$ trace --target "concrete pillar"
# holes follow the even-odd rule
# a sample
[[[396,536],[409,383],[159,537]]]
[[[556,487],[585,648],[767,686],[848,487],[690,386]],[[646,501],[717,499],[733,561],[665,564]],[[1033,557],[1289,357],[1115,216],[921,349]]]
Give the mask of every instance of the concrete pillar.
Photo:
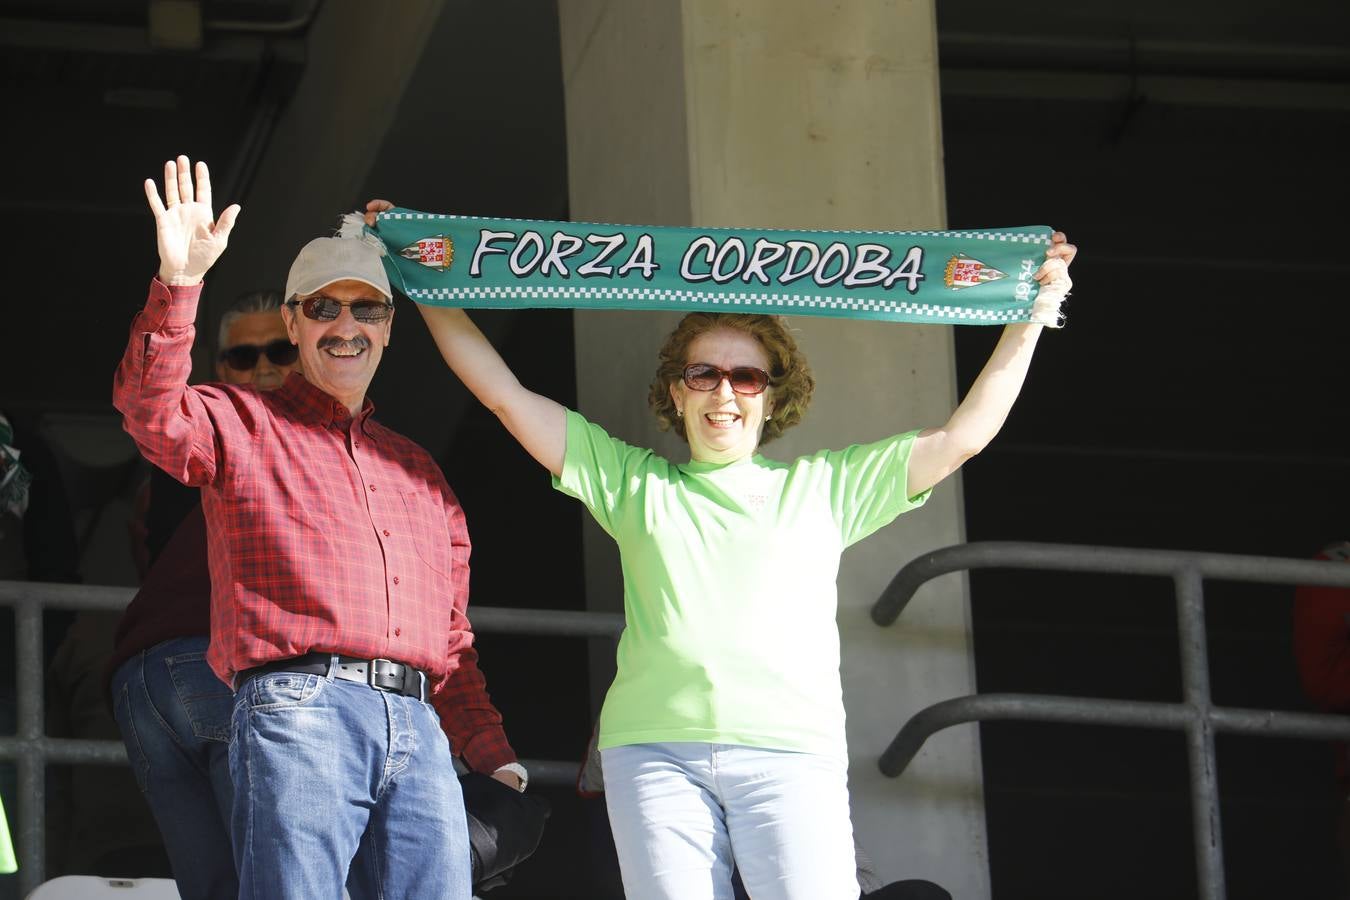
[[[930,0],[817,3],[806,0],[591,0],[560,3],[572,218],[579,220],[732,226],[865,229],[942,228],[944,208],[934,9]],[[878,773],[875,759],[906,717],[926,704],[975,690],[965,583],[953,578],[928,586],[894,628],[882,631],[868,619],[867,608],[901,564],[922,552],[963,539],[959,480],[940,485],[929,503],[846,553],[839,576],[840,610],[854,824],[858,839],[887,879],[927,876],[964,898],[989,896],[976,732],[959,728],[936,738],[899,780]],[[818,392],[805,422],[769,448],[780,459],[943,422],[956,401],[951,329],[799,318],[793,321],[818,377]],[[646,313],[577,313],[578,400],[581,411],[626,440],[686,459],[685,446],[656,432],[643,401],[658,347],[676,317]],[[611,540],[592,526],[586,535],[587,590],[594,608],[621,609],[619,569]],[[595,672],[602,693],[613,663],[598,660]]]

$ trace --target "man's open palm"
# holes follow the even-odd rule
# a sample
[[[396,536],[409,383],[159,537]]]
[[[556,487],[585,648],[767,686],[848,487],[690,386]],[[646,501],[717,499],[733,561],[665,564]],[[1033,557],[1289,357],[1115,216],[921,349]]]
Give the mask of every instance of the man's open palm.
[[[211,205],[211,187],[207,165],[199,160],[196,165],[196,182],[194,187],[190,163],[187,157],[181,155],[174,161],[166,161],[164,169],[164,198],[162,202],[153,178],[145,181],[146,196],[155,219],[160,260],[159,280],[171,285],[191,285],[200,282],[205,273],[223,252],[240,209],[237,203],[222,211],[218,221],[214,218]]]

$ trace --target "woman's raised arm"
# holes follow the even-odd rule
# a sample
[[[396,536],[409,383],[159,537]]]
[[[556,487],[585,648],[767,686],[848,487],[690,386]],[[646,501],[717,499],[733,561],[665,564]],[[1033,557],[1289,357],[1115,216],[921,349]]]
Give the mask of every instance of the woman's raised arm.
[[[418,308],[447,364],[479,401],[496,415],[526,451],[555,476],[561,475],[566,445],[566,409],[555,401],[524,388],[495,349],[463,310],[417,304]],[[378,213],[394,208],[392,201],[373,199],[367,203],[364,218],[367,225],[375,228]]]
[[[566,409],[559,403],[523,387],[495,349],[462,309],[417,305],[445,361],[476,398],[499,418],[524,449],[555,476],[561,475],[566,445]]]
[[[491,410],[523,448],[553,475],[563,475],[563,453],[567,451],[567,409],[562,404],[525,388],[464,310],[417,305],[445,362],[484,407]]]
[[[935,485],[957,470],[966,461],[984,449],[1002,427],[1022,387],[1038,338],[1044,326],[1033,324],[1007,325],[990,358],[966,395],[944,426],[923,430],[916,440],[909,459],[907,490],[912,497]],[[1067,269],[1077,251],[1061,232],[1056,232],[1046,253],[1047,259],[1035,275],[1041,285],[1038,303],[1045,299],[1062,300],[1072,285]]]

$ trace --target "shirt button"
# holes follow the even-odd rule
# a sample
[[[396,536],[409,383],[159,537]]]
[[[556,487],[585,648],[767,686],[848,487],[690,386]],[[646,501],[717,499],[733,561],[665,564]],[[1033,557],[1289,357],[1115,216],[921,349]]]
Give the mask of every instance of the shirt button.
[[[401,628],[397,627],[394,630],[394,634],[396,637],[401,636]]]
[[[360,447],[360,443],[355,441],[353,445],[355,449],[359,449]]]
[[[390,535],[390,531],[386,529],[382,532],[385,537],[389,537]]]
[[[394,585],[398,585],[400,580],[398,576],[394,576],[392,580]]]
[[[376,491],[376,487],[373,483],[369,485],[369,489],[372,493]]]

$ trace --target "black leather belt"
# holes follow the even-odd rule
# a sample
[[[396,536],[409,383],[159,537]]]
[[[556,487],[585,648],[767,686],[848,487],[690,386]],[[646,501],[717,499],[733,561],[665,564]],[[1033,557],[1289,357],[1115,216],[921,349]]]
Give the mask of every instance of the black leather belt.
[[[425,700],[429,680],[427,674],[411,666],[383,658],[365,659],[338,655],[333,666],[334,654],[312,652],[301,656],[274,661],[242,671],[235,680],[239,688],[255,676],[275,672],[328,675],[330,670],[335,678],[366,684],[373,688]]]

